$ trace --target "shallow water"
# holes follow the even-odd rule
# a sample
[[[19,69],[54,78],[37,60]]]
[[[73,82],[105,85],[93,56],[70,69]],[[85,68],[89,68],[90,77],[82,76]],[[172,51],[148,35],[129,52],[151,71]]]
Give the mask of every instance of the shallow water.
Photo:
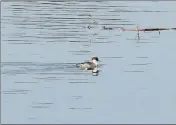
[[[176,31],[161,31],[161,35],[157,32],[140,32],[140,41],[136,37],[137,32],[121,32],[118,27],[131,28],[136,28],[137,25],[142,28],[165,27],[175,27],[176,13],[175,2],[129,2],[115,1],[93,2],[56,2],[38,1],[36,2],[2,2],[1,29],[2,33],[1,38],[1,70],[2,118],[2,123],[42,123],[115,123],[176,123],[176,109],[176,94],[175,90],[176,84],[176,78],[174,74],[176,73],[176,59],[175,55],[176,51],[175,35]],[[88,60],[93,56],[98,56],[101,60],[99,69],[101,70],[98,76],[92,76],[91,72],[87,72],[75,67],[75,63]],[[101,26],[112,27],[115,30],[103,30]],[[89,30],[87,26],[91,27]]]

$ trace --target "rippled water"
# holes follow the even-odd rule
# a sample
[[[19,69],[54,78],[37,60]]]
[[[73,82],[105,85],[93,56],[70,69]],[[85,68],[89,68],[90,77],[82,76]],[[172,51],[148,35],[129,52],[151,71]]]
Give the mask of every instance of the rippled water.
[[[136,24],[143,28],[164,27],[175,27],[176,13],[175,2],[130,2],[114,1],[92,2],[49,2],[45,1],[25,2],[1,2],[1,29],[2,33],[1,38],[1,70],[2,118],[2,123],[79,123],[172,123],[176,122],[176,97],[175,87],[176,79],[175,75],[176,71],[176,59],[175,55],[176,51],[176,31],[162,31],[160,35],[156,32],[140,32],[140,40],[136,40],[136,32],[121,32],[118,28],[136,28]],[[101,59],[100,66],[100,72],[98,76],[94,76],[90,73],[75,67],[75,63],[88,60],[93,56],[97,56]],[[103,30],[101,26],[112,27],[114,30]]]

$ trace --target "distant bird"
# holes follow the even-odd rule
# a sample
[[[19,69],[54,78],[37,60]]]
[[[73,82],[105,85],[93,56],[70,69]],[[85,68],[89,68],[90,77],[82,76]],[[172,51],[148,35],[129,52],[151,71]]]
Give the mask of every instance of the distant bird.
[[[105,30],[112,30],[115,29],[111,27],[107,27],[103,26],[102,28]]]
[[[87,26],[88,29],[92,28],[90,27],[92,26]]]
[[[92,57],[91,60],[92,61],[84,62],[76,64],[76,66],[82,68],[86,70],[92,70],[92,72],[99,71],[97,69],[99,60],[98,57]]]

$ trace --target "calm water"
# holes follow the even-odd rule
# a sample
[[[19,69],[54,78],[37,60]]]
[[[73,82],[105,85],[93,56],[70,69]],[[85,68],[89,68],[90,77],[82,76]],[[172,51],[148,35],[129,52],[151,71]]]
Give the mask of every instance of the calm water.
[[[136,40],[136,32],[121,32],[118,27],[131,28],[136,28],[137,23],[141,28],[164,27],[176,27],[176,2],[117,2],[113,1],[103,2],[49,2],[45,1],[31,2],[24,2],[3,2],[1,7],[2,11],[1,20],[1,29],[2,33],[1,42],[2,62],[1,66],[2,112],[2,123],[94,123],[176,123],[176,90],[175,92],[176,84],[176,55],[176,31],[162,31],[160,35],[156,32],[152,32],[140,33],[140,40]],[[75,67],[75,63],[89,59],[93,56],[97,56],[101,59],[100,68],[101,71],[98,76],[94,76],[90,73]],[[102,30],[102,26],[110,27],[114,27],[114,30]],[[91,26],[90,30],[85,27]]]

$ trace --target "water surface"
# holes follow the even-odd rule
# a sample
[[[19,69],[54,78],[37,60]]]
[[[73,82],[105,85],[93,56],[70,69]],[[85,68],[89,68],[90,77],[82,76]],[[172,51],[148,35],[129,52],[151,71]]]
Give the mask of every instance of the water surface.
[[[176,123],[176,109],[176,94],[175,90],[176,84],[176,79],[175,75],[176,71],[176,59],[175,55],[176,51],[175,35],[176,31],[162,31],[160,36],[158,32],[152,32],[140,33],[140,40],[136,40],[136,32],[121,32],[118,28],[136,28],[136,25],[143,28],[168,27],[175,27],[176,13],[175,2],[129,2],[115,1],[93,2],[56,2],[38,1],[36,2],[2,2],[1,29],[2,33],[1,38],[1,70],[2,118],[2,123],[24,123],[49,123],[118,123]],[[75,64],[81,61],[88,60],[93,56],[98,56],[101,61],[100,69],[101,71],[98,76],[94,76],[89,72],[76,68]],[[115,30],[102,30],[102,26],[113,27]],[[90,30],[87,26],[91,26]]]

